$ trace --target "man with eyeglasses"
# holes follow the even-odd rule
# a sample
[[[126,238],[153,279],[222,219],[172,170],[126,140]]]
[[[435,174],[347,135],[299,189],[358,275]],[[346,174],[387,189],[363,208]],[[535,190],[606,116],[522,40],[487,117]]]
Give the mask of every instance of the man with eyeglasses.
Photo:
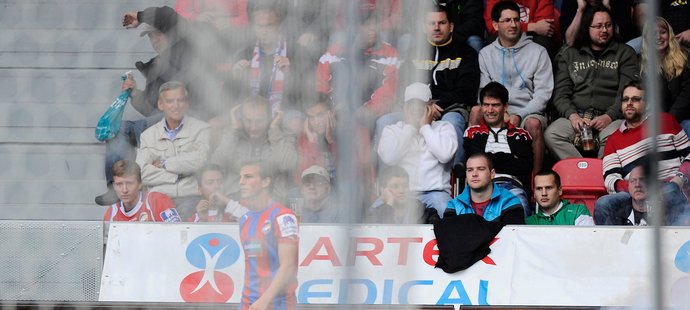
[[[598,224],[614,224],[612,217],[615,212],[629,202],[631,195],[631,187],[638,185],[632,183],[630,179],[635,179],[632,174],[634,168],[647,160],[647,155],[651,148],[650,139],[646,137],[647,133],[647,120],[649,116],[647,112],[643,86],[640,81],[632,81],[626,84],[621,95],[621,108],[625,120],[620,126],[609,138],[604,151],[603,170],[605,184],[610,194],[600,198],[595,205],[595,219]],[[690,175],[690,144],[688,137],[672,115],[662,112],[659,117],[661,129],[656,137],[659,155],[657,178],[662,183],[660,196],[669,209],[682,208],[688,203],[683,190],[688,184],[688,175]],[[665,221],[667,225],[678,224],[674,217]]]
[[[555,14],[554,0],[515,0],[507,2],[514,2],[518,7],[518,14],[515,20],[521,31],[526,33],[532,38],[534,42],[544,47],[548,52],[549,59],[553,59],[561,44],[562,40],[560,30],[560,24]],[[494,25],[495,20],[493,12],[493,8],[506,0],[488,0],[486,3],[486,9],[484,12],[484,19],[487,32],[490,36],[500,36],[499,31]]]
[[[628,181],[629,185],[628,190],[620,195],[622,198],[625,194],[625,199],[621,198],[616,207],[617,208],[604,208],[601,204],[597,204],[598,208],[594,210],[597,218],[597,225],[616,225],[639,226],[647,226],[651,224],[650,214],[654,214],[659,206],[652,203],[648,200],[648,187],[647,183],[648,167],[645,165],[637,165],[630,172]],[[686,210],[686,204],[684,200],[678,201],[670,201],[665,197],[661,197],[665,203],[667,208],[663,216],[662,225],[688,225],[688,214]],[[661,190],[666,191],[668,186],[664,185]]]
[[[163,112],[163,119],[145,130],[141,135],[141,143],[136,155],[136,162],[141,168],[142,181],[151,192],[161,192],[172,198],[176,206],[188,206],[193,205],[198,193],[198,185],[194,175],[205,164],[208,157],[210,136],[210,124],[186,115],[189,107],[188,94],[184,84],[176,81],[171,81],[163,84],[160,88],[157,108]],[[194,210],[179,208],[182,218],[188,218]]]
[[[556,58],[557,66],[553,102],[560,117],[547,128],[545,134],[546,145],[552,154],[558,159],[583,157],[574,142],[576,136],[585,125],[598,133],[601,146],[597,157],[601,157],[607,138],[620,126],[621,111],[616,99],[623,86],[638,75],[639,71],[637,58],[633,49],[626,45],[616,42],[613,38],[615,25],[607,8],[600,6],[588,10],[585,14],[575,41],[572,46],[561,50]]]
[[[554,86],[552,64],[546,49],[533,41],[532,37],[522,32],[520,22],[520,7],[514,1],[502,1],[493,6],[491,14],[493,28],[497,31],[498,37],[495,41],[480,51],[479,62],[481,73],[480,89],[492,81],[499,82],[508,89],[509,93],[508,107],[504,118],[507,122],[527,130],[532,138],[533,160],[532,171],[536,172],[541,170],[545,151],[544,140],[544,133],[547,123],[545,112],[547,103],[551,98]],[[481,118],[480,105],[472,108],[471,125],[478,124]]]

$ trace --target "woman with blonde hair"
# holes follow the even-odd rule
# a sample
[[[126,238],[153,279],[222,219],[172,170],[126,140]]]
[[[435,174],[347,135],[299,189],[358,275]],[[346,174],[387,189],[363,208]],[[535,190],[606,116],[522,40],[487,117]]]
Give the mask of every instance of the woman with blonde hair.
[[[646,34],[649,29],[644,29],[641,57],[641,72],[642,76],[654,76],[654,73],[646,74],[645,70],[649,55],[648,53],[656,51],[659,57],[659,65],[655,73],[660,78],[662,95],[662,110],[672,114],[684,129],[686,133],[690,135],[690,71],[688,57],[688,51],[683,48],[675,37],[674,31],[668,22],[663,18],[657,17],[656,38],[655,42],[647,42],[646,38]]]

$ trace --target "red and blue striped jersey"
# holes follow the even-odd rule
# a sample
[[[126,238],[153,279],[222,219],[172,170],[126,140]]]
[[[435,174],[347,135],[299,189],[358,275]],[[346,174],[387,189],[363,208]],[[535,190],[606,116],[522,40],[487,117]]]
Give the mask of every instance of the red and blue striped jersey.
[[[279,243],[289,243],[297,245],[299,241],[297,220],[295,215],[291,210],[273,201],[265,210],[255,212],[250,210],[240,218],[240,238],[242,243],[245,259],[245,274],[240,309],[246,309],[260,297],[267,290],[280,266],[278,247]],[[296,309],[296,298],[295,293],[297,285],[296,277],[287,286],[284,292],[280,294],[273,300],[271,309]]]

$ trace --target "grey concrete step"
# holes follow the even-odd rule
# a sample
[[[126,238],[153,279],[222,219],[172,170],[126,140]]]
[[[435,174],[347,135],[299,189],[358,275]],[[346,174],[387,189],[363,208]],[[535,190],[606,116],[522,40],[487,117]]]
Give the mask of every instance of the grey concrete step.
[[[103,170],[105,147],[101,145],[17,145],[3,144],[0,148],[0,180],[10,181],[15,180],[44,180],[70,182],[74,180],[104,180],[104,174]]]
[[[44,52],[40,51],[28,52],[6,51],[0,51],[0,68],[41,68],[58,69],[62,68],[87,69],[115,69],[126,70],[134,67],[134,63],[139,60],[146,61],[154,56],[154,52]]]
[[[121,82],[120,77],[126,70],[118,69],[101,69],[97,70],[79,69],[0,69],[0,103],[22,104],[26,103],[75,104],[95,104],[99,105],[110,104],[119,95]],[[144,79],[132,68],[138,81],[143,85]]]
[[[7,204],[56,204],[61,205],[84,204],[82,205],[94,204],[94,197],[104,192],[106,188],[104,180],[47,180],[41,178],[35,179],[0,180],[0,193],[4,197],[2,203]]]
[[[55,104],[27,103],[18,104],[14,103],[0,103],[0,111],[4,111],[0,116],[0,127],[74,127],[78,128],[87,127],[95,127],[99,118],[109,105],[107,102],[100,105],[94,104],[79,104],[59,103]]]
[[[129,30],[123,29],[4,29],[0,31],[3,40],[0,41],[0,51],[6,52],[10,51],[17,52],[38,52],[63,53],[67,52],[98,53],[116,52],[121,53],[137,53],[154,52],[147,38],[139,36],[140,31],[136,29]]]
[[[124,12],[142,10],[149,6],[159,6],[163,5],[174,6],[175,0],[149,0],[145,1],[129,0],[108,1],[88,0],[69,0],[65,1],[47,0],[3,0],[0,12],[0,25],[4,28],[72,28],[79,27],[84,28],[103,27],[103,25],[111,25],[118,28],[121,24],[121,19]]]
[[[33,127],[78,128],[94,128],[98,120],[107,109],[112,102],[101,102],[103,103],[83,104],[61,103],[52,104],[46,103],[0,103],[0,111],[4,111],[0,116],[0,127]],[[123,118],[131,120],[143,117],[132,108],[130,104],[127,104]]]
[[[0,203],[0,220],[101,220],[107,208],[93,204],[8,204]]]
[[[93,145],[99,142],[95,138],[94,128],[68,128],[46,127],[0,127],[0,142],[5,143],[36,144],[44,143],[45,144],[84,144]]]

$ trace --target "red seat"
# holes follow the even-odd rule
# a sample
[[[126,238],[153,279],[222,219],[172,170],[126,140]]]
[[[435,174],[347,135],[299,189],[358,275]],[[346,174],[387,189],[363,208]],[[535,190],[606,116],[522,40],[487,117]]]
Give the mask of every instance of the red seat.
[[[563,194],[563,198],[568,200],[573,203],[586,205],[592,215],[594,214],[594,205],[597,199],[607,193],[604,183],[602,168],[602,160],[595,158],[570,158],[559,161],[553,166],[553,170],[560,175]]]

